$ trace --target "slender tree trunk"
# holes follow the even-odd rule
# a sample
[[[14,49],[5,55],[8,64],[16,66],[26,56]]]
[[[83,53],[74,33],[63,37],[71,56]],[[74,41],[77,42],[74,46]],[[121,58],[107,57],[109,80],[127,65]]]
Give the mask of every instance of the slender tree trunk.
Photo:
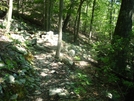
[[[46,0],[43,0],[43,5],[44,3],[43,8],[43,27],[46,32],[46,25],[45,22],[46,24],[46,19],[45,15],[46,11]]]
[[[6,32],[8,33],[10,30],[11,23],[12,15],[13,4],[13,0],[10,0],[9,3],[9,7],[6,19],[7,19]]]
[[[92,11],[90,23],[90,29],[89,40],[91,40],[92,34],[93,22],[94,18],[94,14],[96,2],[96,0],[93,1]]]
[[[113,14],[113,8],[114,10],[113,6],[114,0],[112,0],[110,1],[110,5],[109,12],[110,12],[109,23],[110,29],[109,33],[111,40],[112,38],[112,33],[113,33],[112,29],[112,25],[113,17],[112,18]]]
[[[62,15],[63,11],[62,13],[63,7],[63,0],[60,0],[59,3],[59,30],[58,41],[56,53],[56,57],[55,55],[56,58],[60,58],[60,54],[62,42]]]
[[[63,22],[63,26],[62,30],[65,31],[69,22],[71,15],[70,10],[72,10],[74,5],[74,1],[71,1],[71,4],[66,15],[66,17],[64,21]]]
[[[79,29],[80,20],[81,12],[82,4],[83,4],[85,0],[80,0],[80,3],[78,8],[76,17],[74,27],[74,42],[76,42],[78,37]]]
[[[20,3],[20,1],[18,0],[17,3],[17,12],[19,16]]]
[[[24,0],[22,1],[21,2],[21,12],[23,15],[24,11],[24,3],[27,1]]]
[[[87,26],[87,18],[84,22],[84,25],[83,32],[86,36]],[[87,6],[85,8],[85,12],[88,16],[88,12],[89,8],[88,10],[89,4],[87,1]]]
[[[81,13],[81,9],[82,5],[81,4],[78,16],[77,26],[76,31],[75,38],[74,42],[76,42],[78,37],[79,29],[80,21]]]
[[[43,16],[44,22],[43,21],[44,25],[43,23],[44,29],[45,31],[49,31],[50,29],[50,11],[49,7],[50,9],[49,4],[52,2],[49,0],[44,0],[44,12]],[[51,5],[50,4],[50,6],[51,6]]]
[[[52,0],[49,0],[49,7],[48,20],[48,30],[49,32],[51,28],[51,24],[52,12]]]

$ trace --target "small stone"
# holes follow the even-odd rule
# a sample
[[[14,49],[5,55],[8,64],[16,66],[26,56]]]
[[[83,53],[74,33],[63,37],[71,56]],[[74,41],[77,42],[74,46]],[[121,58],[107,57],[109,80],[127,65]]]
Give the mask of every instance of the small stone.
[[[27,50],[23,47],[19,45],[16,46],[16,47],[19,52],[25,55],[27,54]]]
[[[74,57],[75,55],[75,50],[69,50],[69,56],[70,56]]]
[[[34,101],[43,101],[43,99],[42,98],[38,98]]]
[[[50,71],[50,73],[57,73],[55,72],[57,71],[54,70]]]
[[[15,81],[15,77],[11,75],[9,75],[9,81],[10,83],[14,83]]]
[[[50,89],[49,92],[49,96],[53,96],[58,94],[60,97],[68,97],[69,95],[69,93],[66,89],[62,88],[53,88],[55,89]]]
[[[11,38],[12,38],[21,42],[24,42],[25,40],[23,37],[23,36],[15,34],[11,34]]]
[[[40,75],[44,77],[48,75],[49,74],[47,74],[43,72],[42,71]]]

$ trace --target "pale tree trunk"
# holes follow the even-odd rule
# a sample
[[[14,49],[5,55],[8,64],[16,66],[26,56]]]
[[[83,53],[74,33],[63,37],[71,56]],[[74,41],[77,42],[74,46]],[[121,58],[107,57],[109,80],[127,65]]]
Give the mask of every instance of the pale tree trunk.
[[[63,7],[63,0],[60,0],[59,3],[59,30],[58,41],[57,45],[56,56],[54,57],[59,58],[60,58],[60,54],[62,42],[62,15],[63,11],[62,13]]]
[[[12,16],[13,3],[13,0],[10,0],[9,3],[9,7],[6,19],[7,20],[6,25],[6,32],[7,34],[10,30],[10,28]]]

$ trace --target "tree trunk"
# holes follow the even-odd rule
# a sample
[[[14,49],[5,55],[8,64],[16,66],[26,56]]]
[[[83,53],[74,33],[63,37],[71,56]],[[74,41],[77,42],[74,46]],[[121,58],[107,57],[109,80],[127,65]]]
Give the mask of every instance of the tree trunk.
[[[63,9],[63,0],[60,0],[59,3],[59,29],[58,42],[57,46],[56,55],[55,57],[58,58],[60,58],[60,54],[62,42],[62,15],[63,11],[62,13]]]
[[[90,31],[89,36],[89,40],[91,40],[92,34],[93,22],[94,18],[94,14],[96,2],[96,0],[93,1],[92,11],[90,23]]]
[[[85,0],[80,0],[80,3],[79,8],[78,8],[76,17],[74,27],[74,42],[76,42],[78,37],[79,29],[80,20],[81,12],[82,4],[83,4]]]
[[[109,33],[111,40],[112,38],[112,26],[113,16],[112,18],[113,14],[113,6],[114,0],[111,0],[110,2],[110,6],[109,11],[110,13],[109,17],[110,15],[109,20],[109,24],[110,28]]]
[[[17,3],[17,12],[19,16],[20,3],[20,1],[18,0]]]
[[[66,16],[65,20],[63,22],[63,26],[62,30],[65,31],[66,29],[71,16],[71,14],[70,10],[72,10],[74,5],[74,1],[72,1],[67,13]]]
[[[84,22],[83,32],[86,36],[87,26],[88,28],[87,23],[88,19],[87,18]],[[87,6],[85,8],[85,12],[88,16],[89,7],[89,3],[87,1]]]
[[[24,3],[26,3],[26,0],[22,0],[24,1],[21,1],[21,13],[24,14]]]
[[[51,24],[52,12],[53,7],[52,6],[52,0],[49,0],[49,7],[48,20],[48,28],[49,32],[51,29]]]
[[[9,7],[6,19],[7,19],[6,29],[6,33],[8,33],[10,30],[11,23],[12,15],[13,4],[13,0],[10,0],[9,3]]]
[[[126,68],[127,62],[127,58],[128,58],[127,56],[129,48],[130,40],[130,36],[132,32],[132,17],[134,2],[134,0],[122,0],[121,8],[120,11],[116,26],[114,34],[113,33],[112,46],[114,51],[112,55],[113,57],[112,61],[113,61],[112,67],[118,72],[125,74],[124,73]]]
[[[45,31],[49,31],[50,30],[50,26],[51,16],[51,9],[50,11],[51,5],[51,0],[44,0],[44,10],[43,19],[44,19],[43,23],[44,29]]]

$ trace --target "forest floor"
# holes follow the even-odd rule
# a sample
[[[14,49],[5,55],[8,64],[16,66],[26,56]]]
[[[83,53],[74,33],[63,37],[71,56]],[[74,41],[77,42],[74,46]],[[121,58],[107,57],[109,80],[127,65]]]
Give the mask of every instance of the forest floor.
[[[108,101],[107,94],[107,93],[111,93],[111,88],[107,85],[104,84],[105,79],[104,74],[99,75],[97,72],[97,62],[95,56],[96,58],[96,53],[92,46],[87,44],[87,40],[86,36],[82,35],[80,35],[79,41],[76,45],[72,43],[73,36],[69,33],[63,33],[63,39],[61,53],[61,59],[57,59],[55,58],[55,54],[57,46],[57,39],[58,41],[57,33],[52,34],[52,32],[48,33],[44,33],[44,32],[38,29],[35,30],[35,26],[33,27],[29,26],[28,24],[22,23],[16,20],[13,23],[12,27],[12,31],[10,32],[10,36],[6,36],[2,34],[3,30],[1,28],[1,36],[0,41],[2,42],[3,35],[4,37],[4,41],[7,40],[14,40],[17,44],[16,40],[22,43],[26,47],[22,47],[22,53],[28,52],[28,56],[25,56],[27,60],[31,63],[32,67],[37,73],[38,76],[30,78],[37,79],[36,86],[33,91],[29,94],[25,100],[26,101]],[[1,43],[1,52],[5,53],[2,50],[2,46],[4,50],[6,46]],[[2,54],[0,54],[1,56],[2,58]]]

